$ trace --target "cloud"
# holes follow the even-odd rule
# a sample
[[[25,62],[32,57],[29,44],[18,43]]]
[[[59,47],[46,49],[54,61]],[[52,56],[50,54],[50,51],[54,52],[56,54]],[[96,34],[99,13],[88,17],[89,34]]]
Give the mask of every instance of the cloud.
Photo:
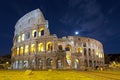
[[[80,31],[82,35],[90,37],[94,37],[97,38],[102,37],[101,39],[105,39],[106,38],[102,36],[106,36],[103,34],[106,34],[105,30],[106,28],[106,26],[109,21],[106,16],[102,13],[101,8],[99,4],[97,4],[96,0],[69,0],[69,5],[68,5],[69,7],[66,12],[62,17],[60,20],[63,24],[74,27],[71,29],[78,27],[76,28],[80,28]]]

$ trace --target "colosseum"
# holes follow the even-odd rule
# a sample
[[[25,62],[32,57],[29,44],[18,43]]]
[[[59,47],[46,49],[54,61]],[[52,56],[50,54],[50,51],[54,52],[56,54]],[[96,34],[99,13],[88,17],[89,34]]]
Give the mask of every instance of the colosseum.
[[[18,21],[15,26],[15,30],[14,34],[12,51],[12,55],[11,59],[12,69],[34,69],[38,70],[49,69],[75,69],[79,70],[83,69],[90,68],[94,69],[96,66],[103,66],[104,64],[104,53],[102,43],[94,39],[85,37],[77,36],[65,36],[61,38],[58,38],[55,34],[51,35],[49,31],[48,22],[44,17],[39,8],[28,13],[18,20]]]

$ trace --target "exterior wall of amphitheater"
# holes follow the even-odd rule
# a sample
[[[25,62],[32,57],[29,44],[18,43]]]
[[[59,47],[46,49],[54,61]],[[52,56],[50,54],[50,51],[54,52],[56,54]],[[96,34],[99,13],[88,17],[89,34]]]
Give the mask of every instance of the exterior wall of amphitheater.
[[[55,35],[50,35],[50,33],[48,27],[48,21],[46,20],[45,19],[42,13],[39,9],[37,9],[30,12],[25,15],[19,20],[18,21],[15,27],[15,31],[14,35],[12,51],[12,59],[11,57],[12,63],[12,68],[15,69],[84,69],[88,67],[90,67],[94,69],[97,66],[103,66],[104,64],[104,53],[102,44],[98,41],[94,39],[85,37],[75,36],[70,36],[59,38],[54,34]]]

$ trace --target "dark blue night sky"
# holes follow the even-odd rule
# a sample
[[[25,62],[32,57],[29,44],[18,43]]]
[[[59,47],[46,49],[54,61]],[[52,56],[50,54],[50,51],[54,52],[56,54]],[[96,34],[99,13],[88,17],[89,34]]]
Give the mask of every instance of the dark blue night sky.
[[[0,55],[11,54],[12,41],[14,34],[14,27],[17,21],[18,20],[27,13],[35,9],[40,8],[40,9],[45,17],[49,22],[49,27],[51,34],[57,34],[58,38],[59,37],[70,35],[74,35],[75,30],[76,31],[79,31],[79,36],[84,36],[94,38],[102,42],[103,44],[105,53],[120,53],[120,0],[0,0],[0,44]]]

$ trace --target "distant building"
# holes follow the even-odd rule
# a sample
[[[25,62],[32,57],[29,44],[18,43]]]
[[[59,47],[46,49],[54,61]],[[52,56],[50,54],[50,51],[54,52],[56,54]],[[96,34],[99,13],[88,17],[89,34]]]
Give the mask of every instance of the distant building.
[[[88,67],[95,68],[96,66],[100,66],[104,65],[104,53],[102,44],[98,41],[94,39],[85,37],[75,36],[69,36],[67,37],[65,36],[61,38],[59,38],[55,35],[50,35],[50,33],[48,27],[48,21],[46,20],[45,19],[42,13],[39,9],[37,9],[30,12],[25,15],[20,19],[18,21],[15,26],[15,30],[14,34],[12,52],[12,59],[11,57],[12,67],[14,69],[84,69]]]

